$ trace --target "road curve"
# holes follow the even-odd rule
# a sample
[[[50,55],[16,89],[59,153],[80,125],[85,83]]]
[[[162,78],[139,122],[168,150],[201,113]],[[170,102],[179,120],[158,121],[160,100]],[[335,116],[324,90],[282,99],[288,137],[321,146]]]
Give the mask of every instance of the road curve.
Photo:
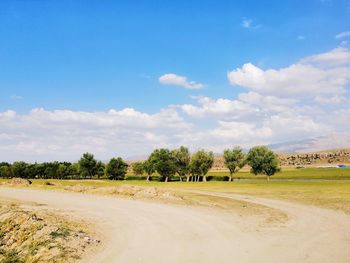
[[[103,231],[105,247],[91,259],[90,262],[319,262],[350,262],[350,217],[339,212],[277,200],[273,200],[255,197],[208,192],[200,193],[247,201],[271,207],[285,212],[289,218],[288,222],[282,226],[276,226],[266,229],[243,227],[242,221],[247,225],[256,225],[256,220],[251,217],[247,218],[223,213],[207,208],[198,208],[122,199],[84,194],[25,189],[20,189],[0,187],[0,197],[35,202],[46,205],[51,208],[58,209],[93,222]]]

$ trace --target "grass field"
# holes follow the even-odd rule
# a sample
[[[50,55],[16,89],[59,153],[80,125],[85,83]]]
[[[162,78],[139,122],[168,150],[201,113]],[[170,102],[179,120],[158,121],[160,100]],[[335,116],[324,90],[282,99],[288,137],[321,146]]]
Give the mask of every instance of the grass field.
[[[302,169],[286,170],[274,176],[270,182],[265,181],[263,176],[254,176],[247,172],[241,172],[237,174],[236,178],[247,179],[251,180],[236,180],[232,182],[227,182],[213,181],[204,183],[202,182],[193,183],[179,182],[169,182],[167,183],[154,181],[148,182],[141,180],[115,181],[101,180],[33,180],[32,188],[51,189],[61,190],[70,185],[75,185],[92,186],[97,188],[108,187],[112,187],[124,184],[143,186],[150,186],[175,189],[200,190],[251,195],[289,200],[343,211],[350,215],[350,169],[322,169],[306,168]],[[216,171],[212,171],[209,175],[223,176],[228,172]],[[47,185],[47,182],[53,183],[53,186]],[[0,182],[7,182],[3,178]]]
[[[333,180],[337,180],[350,179],[350,168],[303,168],[299,169],[291,168],[283,168],[282,171],[274,175],[271,179],[289,179],[296,180],[300,179],[305,180],[312,179]],[[253,179],[257,180],[262,179],[266,179],[266,176],[262,175],[258,175],[256,176],[248,171],[241,171],[236,174],[234,174],[234,178],[247,179]],[[208,176],[228,176],[228,171],[223,170],[217,171],[213,171],[208,172]]]

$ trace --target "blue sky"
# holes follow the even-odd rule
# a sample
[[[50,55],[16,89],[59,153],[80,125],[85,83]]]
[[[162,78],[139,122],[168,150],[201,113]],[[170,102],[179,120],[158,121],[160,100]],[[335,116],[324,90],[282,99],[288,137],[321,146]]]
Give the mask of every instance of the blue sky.
[[[350,13],[347,1],[328,1],[312,0],[306,1],[252,1],[106,1],[36,1],[1,1],[0,6],[0,68],[1,72],[0,85],[1,89],[0,110],[13,109],[22,113],[34,107],[43,107],[47,109],[104,110],[115,108],[133,107],[146,112],[154,112],[172,103],[182,103],[190,101],[189,95],[223,96],[234,98],[241,89],[230,87],[226,77],[227,71],[238,67],[247,62],[251,62],[265,68],[286,66],[304,56],[329,50],[337,44],[334,35],[347,30],[350,23]],[[158,76],[169,72],[175,72],[206,84],[206,89],[195,91],[164,87],[158,83]],[[243,19],[252,20],[253,26],[261,27],[248,29],[241,26]],[[21,96],[22,100],[15,100],[10,97]],[[298,36],[303,36],[305,40],[298,40]]]
[[[242,95],[251,92],[264,96],[261,100],[271,97],[294,100],[297,115],[302,118],[310,118],[317,124],[322,121],[316,116],[305,115],[301,110],[311,106],[314,112],[331,109],[338,112],[349,110],[344,107],[344,99],[348,99],[349,78],[328,72],[327,79],[334,77],[334,82],[344,81],[335,93],[332,106],[324,99],[331,93],[324,91],[319,97],[316,91],[309,96],[303,97],[287,91],[280,93],[269,88],[277,84],[273,81],[263,90],[234,74],[230,77],[228,73],[240,69],[248,62],[255,66],[242,78],[251,78],[249,74],[257,68],[262,70],[287,68],[303,59],[320,54],[329,54],[344,58],[337,72],[348,66],[350,18],[350,0],[267,1],[82,1],[10,1],[2,0],[0,6],[0,113],[16,112],[15,121],[24,136],[13,137],[14,131],[9,128],[0,128],[4,138],[0,140],[3,147],[12,147],[20,145],[45,145],[38,130],[27,134],[28,125],[36,121],[25,119],[33,116],[32,109],[41,109],[50,115],[59,110],[69,111],[68,116],[81,112],[90,114],[101,112],[107,114],[109,110],[122,111],[129,108],[142,115],[157,116],[164,110],[173,110],[183,122],[192,127],[192,132],[178,137],[194,136],[193,129],[205,133],[222,127],[223,122],[250,124],[244,128],[265,128],[265,123],[232,120],[226,116],[203,112],[203,108],[218,106],[221,110],[227,99],[234,104],[240,104]],[[199,142],[168,140],[171,132],[153,128],[150,132],[160,140],[146,145],[142,149],[130,148],[130,153],[121,149],[121,155],[142,154],[160,145],[174,147],[183,142],[194,149],[199,147]],[[334,123],[332,127],[316,129],[297,137],[302,138],[336,132],[344,132],[347,127],[337,127]],[[276,136],[266,134],[264,138],[254,143],[274,143],[298,138],[287,135]],[[63,134],[52,134],[57,139],[56,150],[66,144]],[[13,156],[28,159],[30,150],[13,151]],[[242,141],[237,136],[220,144],[221,148]],[[110,157],[112,149],[101,148],[101,158]],[[60,127],[74,130],[81,129],[64,122]],[[325,67],[314,66],[320,60],[309,60],[308,64],[320,69]],[[33,159],[40,160],[47,153],[43,150]],[[189,88],[191,80],[200,85],[198,89]],[[194,111],[187,106],[202,107],[202,112]],[[223,110],[229,115],[240,114],[236,108],[232,112]],[[275,113],[268,113],[268,120],[273,120]],[[171,80],[160,81],[160,77],[165,75]],[[133,132],[145,133],[142,129],[135,128]],[[207,100],[212,100],[218,104],[212,105]],[[214,139],[209,148],[217,144]],[[119,125],[113,128],[124,131]],[[40,121],[42,127],[50,127]],[[289,86],[290,82],[279,84]],[[305,87],[298,82],[297,87]],[[179,76],[187,79],[174,79]],[[317,85],[325,84],[321,80]],[[74,119],[81,121],[81,116]],[[101,140],[108,138],[102,135]]]

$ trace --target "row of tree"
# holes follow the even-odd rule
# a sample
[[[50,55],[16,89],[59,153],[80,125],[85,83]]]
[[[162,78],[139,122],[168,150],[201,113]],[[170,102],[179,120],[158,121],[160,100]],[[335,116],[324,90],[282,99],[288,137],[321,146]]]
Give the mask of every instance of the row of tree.
[[[80,160],[76,163],[62,162],[55,162],[37,163],[31,164],[23,162],[5,163],[0,163],[0,177],[5,178],[17,177],[26,178],[57,179],[78,179],[107,178],[113,180],[124,180],[128,170],[129,165],[121,158],[113,158],[106,164],[96,160],[92,154],[88,153],[84,153]],[[155,173],[159,174],[159,179],[166,182],[170,180],[176,175],[179,177],[180,181],[195,182],[207,180],[207,174],[214,164],[214,155],[212,151],[199,150],[191,155],[187,147],[181,146],[180,148],[172,150],[163,148],[154,150],[146,160],[142,162],[135,162],[131,166],[133,172],[137,177],[146,174],[146,181],[150,180]],[[232,180],[234,173],[238,172],[244,165],[248,164],[251,168],[251,172],[255,174],[266,174],[267,178],[280,170],[277,155],[264,146],[255,146],[246,155],[240,147],[235,147],[231,149],[226,149],[223,156],[225,165],[229,170],[229,181]]]

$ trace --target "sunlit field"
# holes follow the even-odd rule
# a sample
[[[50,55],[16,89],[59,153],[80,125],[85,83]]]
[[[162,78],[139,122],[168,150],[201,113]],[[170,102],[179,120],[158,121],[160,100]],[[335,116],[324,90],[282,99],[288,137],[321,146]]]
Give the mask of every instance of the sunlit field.
[[[150,186],[166,188],[170,188],[178,190],[199,190],[241,194],[283,199],[340,210],[350,214],[350,169],[336,169],[332,168],[326,169],[307,168],[303,169],[295,169],[285,170],[277,174],[267,183],[264,176],[255,176],[247,172],[240,172],[236,174],[234,182],[220,181],[198,182],[181,182],[177,181],[165,183],[165,182],[138,180],[110,181],[112,180],[52,180],[36,179],[32,180],[33,184],[27,187],[35,188],[57,190],[62,190],[67,186],[81,185],[86,186],[92,186],[96,188],[103,188],[116,186],[124,184],[143,186]],[[211,171],[208,176],[227,176],[227,171]],[[3,179],[0,181],[4,183],[9,180]]]

